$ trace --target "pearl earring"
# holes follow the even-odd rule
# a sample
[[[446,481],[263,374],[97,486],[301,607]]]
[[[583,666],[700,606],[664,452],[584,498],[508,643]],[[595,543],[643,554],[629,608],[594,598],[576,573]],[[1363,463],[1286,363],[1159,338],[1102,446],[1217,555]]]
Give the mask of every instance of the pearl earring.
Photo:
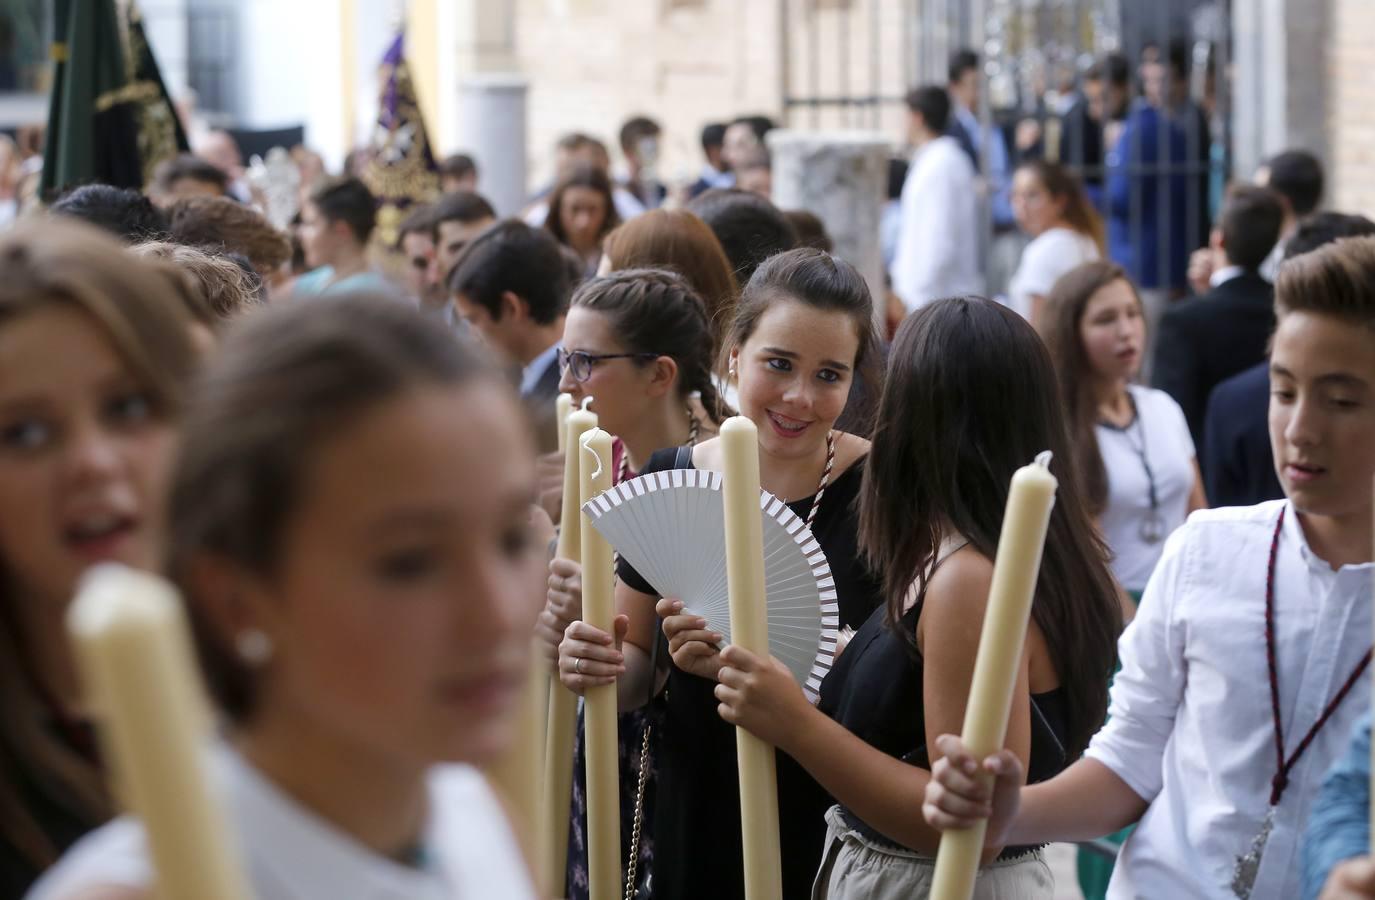
[[[235,648],[241,660],[251,666],[260,666],[266,663],[272,657],[274,650],[271,638],[264,632],[258,629],[249,629],[237,635],[235,642]]]

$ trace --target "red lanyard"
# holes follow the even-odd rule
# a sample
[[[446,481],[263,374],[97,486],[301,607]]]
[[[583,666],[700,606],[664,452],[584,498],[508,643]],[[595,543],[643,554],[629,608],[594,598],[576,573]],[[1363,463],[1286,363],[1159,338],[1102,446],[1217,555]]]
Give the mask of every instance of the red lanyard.
[[[1372,658],[1372,650],[1368,650],[1316,721],[1304,736],[1287,760],[1285,756],[1276,657],[1274,618],[1275,574],[1278,547],[1282,531],[1286,507],[1282,507],[1275,529],[1269,556],[1266,590],[1265,634],[1267,649],[1267,661],[1277,761],[1277,770],[1272,782],[1270,801],[1271,806],[1277,805],[1288,783],[1289,773],[1320,731],[1324,727],[1370,663]]]

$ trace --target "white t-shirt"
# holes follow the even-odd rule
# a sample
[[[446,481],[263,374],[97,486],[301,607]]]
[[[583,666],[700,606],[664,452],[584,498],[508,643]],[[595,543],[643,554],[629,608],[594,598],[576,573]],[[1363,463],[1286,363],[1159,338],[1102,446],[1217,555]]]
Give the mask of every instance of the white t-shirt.
[[[1108,500],[1101,517],[1101,528],[1114,556],[1112,568],[1120,583],[1131,592],[1143,591],[1163,551],[1165,539],[1186,520],[1190,495],[1196,479],[1194,466],[1195,450],[1184,414],[1176,401],[1163,391],[1132,385],[1128,389],[1138,414],[1125,430],[1099,423],[1096,433],[1108,480]],[[1150,499],[1153,480],[1156,500],[1154,518]],[[1147,532],[1153,530],[1157,540],[1148,540]]]
[[[1010,307],[1025,318],[1030,318],[1033,295],[1047,296],[1058,278],[1080,265],[1100,259],[1100,253],[1094,241],[1087,236],[1068,228],[1056,227],[1043,232],[1025,247],[1008,289]]]
[[[215,748],[211,769],[215,784],[224,798],[255,900],[319,900],[323,898],[352,898],[356,900],[451,900],[455,898],[509,898],[534,900],[535,894],[524,859],[499,802],[480,772],[466,765],[435,766],[429,778],[430,815],[424,832],[423,862],[415,868],[379,856],[290,798],[234,751],[222,746]],[[32,888],[27,900],[59,900],[96,885],[145,889],[153,883],[153,872],[141,824],[125,815],[84,837]]]

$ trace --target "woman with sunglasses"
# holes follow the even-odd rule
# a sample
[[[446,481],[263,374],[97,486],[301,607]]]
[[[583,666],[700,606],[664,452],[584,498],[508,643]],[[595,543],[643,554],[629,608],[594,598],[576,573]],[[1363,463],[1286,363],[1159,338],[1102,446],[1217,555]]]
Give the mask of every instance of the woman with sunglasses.
[[[711,375],[713,340],[703,301],[685,279],[668,271],[642,268],[626,270],[588,282],[573,296],[558,357],[562,372],[560,390],[571,394],[577,406],[590,397],[601,427],[616,437],[613,449],[613,480],[618,482],[634,475],[657,449],[693,445],[716,432],[717,419],[702,419],[703,408],[719,419],[718,400]],[[557,558],[551,564],[548,599],[536,630],[551,660],[557,660],[558,645],[570,623],[581,618],[580,567],[575,563]],[[588,891],[585,832],[586,814],[582,759],[582,739],[577,743],[567,891],[557,895],[582,900]],[[619,728],[622,781],[624,851],[631,852],[630,831],[636,797],[644,717],[638,710],[622,717]],[[636,883],[645,883],[652,843],[647,837],[634,851],[644,864]],[[652,788],[646,787],[642,806],[652,803]],[[690,402],[699,393],[701,405]]]

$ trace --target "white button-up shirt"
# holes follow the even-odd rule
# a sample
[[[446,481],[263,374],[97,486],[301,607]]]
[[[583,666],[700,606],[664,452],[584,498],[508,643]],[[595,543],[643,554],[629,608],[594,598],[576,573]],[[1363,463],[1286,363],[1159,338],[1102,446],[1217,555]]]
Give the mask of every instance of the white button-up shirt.
[[[495,794],[479,771],[465,765],[432,766],[428,781],[428,812],[417,865],[404,865],[370,851],[329,822],[299,804],[234,751],[217,746],[210,773],[228,818],[252,895],[260,900],[319,900],[326,897],[359,900],[452,900],[456,898],[492,898],[532,900],[536,897],[517,839]],[[96,884],[147,890],[155,879],[145,834],[139,821],[125,815],[86,835],[34,887],[26,900],[41,900],[78,895]]]
[[[1171,538],[1141,602],[1140,612],[1118,643],[1122,668],[1113,683],[1109,722],[1093,740],[1087,755],[1108,767],[1151,805],[1122,850],[1107,894],[1111,898],[1231,898],[1235,858],[1247,852],[1265,820],[1276,762],[1265,645],[1265,599],[1268,552],[1281,507],[1288,505],[1275,568],[1275,618],[1278,683],[1286,756],[1292,752],[1371,645],[1371,563],[1334,570],[1309,549],[1294,508],[1284,500],[1254,506],[1197,512]],[[1369,675],[1361,677],[1291,771],[1251,894],[1253,900],[1289,900],[1300,895],[1299,843],[1326,768],[1346,749],[1355,721],[1370,708]]]
[[[891,272],[893,289],[911,311],[933,300],[949,296],[984,293],[985,287],[978,265],[978,203],[974,169],[968,157],[953,138],[943,135],[928,142],[916,151],[901,193],[899,234]]]

